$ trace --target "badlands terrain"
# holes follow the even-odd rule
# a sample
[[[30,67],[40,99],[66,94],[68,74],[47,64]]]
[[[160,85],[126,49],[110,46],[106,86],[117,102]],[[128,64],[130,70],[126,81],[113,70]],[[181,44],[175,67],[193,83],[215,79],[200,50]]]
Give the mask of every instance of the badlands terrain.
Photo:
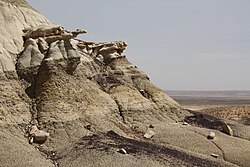
[[[190,110],[203,112],[217,117],[222,118],[236,120],[240,121],[244,121],[246,122],[244,123],[249,125],[250,117],[250,91],[168,91],[168,94],[178,102],[182,105],[182,107]]]
[[[52,23],[29,5],[25,0],[0,0],[0,152],[0,167],[97,167],[135,167],[202,166],[206,167],[217,166],[240,166],[247,167],[250,163],[250,141],[248,125],[223,116],[211,115],[186,109],[170,97],[162,90],[151,83],[149,76],[130,62],[124,52],[128,44],[122,41],[102,42],[96,42],[80,40],[77,35],[88,33],[85,29],[67,30],[62,26]]]

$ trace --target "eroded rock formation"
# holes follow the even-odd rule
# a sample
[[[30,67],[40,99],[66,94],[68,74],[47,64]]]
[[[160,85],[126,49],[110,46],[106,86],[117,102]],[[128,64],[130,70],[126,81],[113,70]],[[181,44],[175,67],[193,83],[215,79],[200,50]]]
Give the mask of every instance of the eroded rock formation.
[[[79,34],[86,33],[86,30],[78,30],[71,32],[66,30],[61,26],[51,26],[39,28],[26,29],[24,36],[24,48],[17,60],[16,69],[19,77],[23,82],[26,92],[33,102],[32,122],[38,123],[41,127],[45,128],[58,126],[62,128],[61,131],[55,132],[53,129],[51,140],[57,140],[57,136],[61,140],[57,142],[59,148],[62,144],[70,143],[72,137],[80,137],[93,132],[87,130],[83,127],[89,122],[96,131],[102,131],[114,129],[120,133],[125,134],[124,129],[134,127],[143,128],[145,120],[147,122],[164,119],[168,122],[176,122],[179,118],[172,110],[180,111],[180,106],[162,91],[151,84],[146,74],[129,62],[123,52],[128,44],[121,41],[93,43],[84,41],[74,38]],[[73,127],[74,131],[68,128]],[[68,126],[63,125],[67,122]]]
[[[89,144],[93,141],[98,141],[93,144],[93,150],[97,149],[96,152],[91,152],[91,159],[101,151],[94,145],[99,144],[98,137],[110,131],[115,132],[114,140],[122,138],[130,143],[140,143],[145,133],[147,139],[155,144],[170,145],[174,147],[181,148],[180,152],[194,159],[202,156],[208,157],[206,162],[228,166],[235,166],[229,162],[245,166],[250,162],[247,158],[250,153],[246,150],[241,150],[243,144],[245,148],[250,148],[249,142],[219,133],[214,140],[207,140],[207,134],[209,130],[191,126],[182,126],[183,118],[193,114],[183,109],[163,91],[152,84],[145,73],[129,62],[124,52],[128,43],[122,41],[106,42],[91,42],[77,39],[77,35],[86,33],[86,31],[79,29],[72,31],[65,30],[63,26],[53,25],[45,18],[35,11],[23,0],[12,1],[8,0],[0,0],[0,84],[0,145],[4,146],[0,153],[0,161],[3,166],[56,166],[55,160],[60,159],[60,163],[66,164],[71,156],[67,153],[76,148],[81,152],[89,152],[88,148],[80,147],[81,141],[90,139]],[[153,160],[143,160],[141,153],[135,156],[139,159],[138,166],[145,166],[145,162],[160,166],[167,166],[164,162],[158,162],[157,158]],[[178,155],[174,153],[170,165],[189,164]],[[227,144],[223,143],[224,139],[235,144],[238,148],[234,149],[232,153]],[[123,162],[121,155],[117,155],[117,150],[108,149],[114,157],[118,156],[120,166]],[[34,144],[28,145],[28,139],[45,142],[42,146]],[[223,159],[216,160],[210,159],[211,152],[218,154]],[[79,165],[90,162],[80,158]],[[48,156],[50,161],[40,154],[39,150]],[[129,154],[134,144],[128,148],[124,148]],[[155,129],[149,134],[148,129],[149,125]],[[138,148],[146,149],[145,145]],[[32,124],[33,130],[28,130]],[[78,166],[76,161],[73,166]],[[153,149],[159,146],[152,146]],[[179,163],[178,159],[184,162]],[[105,140],[101,146],[105,145]],[[110,152],[106,157],[110,157]],[[25,153],[29,154],[27,158]],[[200,160],[205,158],[198,158]]]

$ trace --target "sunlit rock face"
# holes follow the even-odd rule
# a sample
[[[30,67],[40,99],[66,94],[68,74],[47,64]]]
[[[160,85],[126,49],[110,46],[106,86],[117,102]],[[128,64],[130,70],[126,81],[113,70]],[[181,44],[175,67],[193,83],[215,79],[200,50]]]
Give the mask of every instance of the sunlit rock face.
[[[2,0],[0,3],[0,77],[1,91],[0,95],[1,103],[1,113],[0,125],[7,127],[8,126],[20,127],[24,129],[28,126],[34,124],[49,131],[51,135],[51,144],[61,146],[60,141],[57,145],[53,140],[61,139],[61,142],[69,143],[79,137],[98,131],[105,131],[111,129],[125,135],[126,131],[134,127],[142,128],[146,124],[153,121],[160,121],[173,122],[179,119],[174,110],[178,112],[181,107],[161,90],[150,83],[148,76],[134,65],[129,62],[123,52],[126,49],[127,43],[122,41],[106,42],[90,42],[77,39],[77,35],[87,33],[82,29],[78,29],[74,31],[65,30],[63,26],[51,24],[48,20],[30,7],[26,1],[12,1]],[[92,130],[86,130],[85,125],[91,125]]]
[[[45,167],[56,166],[80,166],[97,166],[96,163],[102,163],[102,166],[123,166],[129,162],[133,166],[177,166],[197,166],[201,164],[207,166],[235,166],[233,163],[243,166],[249,165],[250,148],[249,141],[233,137],[216,130],[216,137],[212,142],[206,138],[211,130],[182,123],[187,116],[193,123],[197,119],[201,118],[211,123],[215,121],[202,117],[196,116],[181,108],[179,104],[172,99],[163,91],[152,84],[148,76],[129,61],[124,53],[128,44],[123,41],[101,42],[93,42],[77,39],[78,35],[87,33],[85,29],[67,30],[61,25],[52,24],[44,17],[30,7],[26,1],[0,0],[0,144],[1,148],[0,155],[1,166],[26,166],[30,167],[37,166]],[[126,155],[132,153],[125,158],[116,149],[125,151]],[[211,153],[218,155],[218,159],[211,159]],[[157,155],[160,149],[164,153],[161,158]],[[118,161],[113,161],[114,157]]]
[[[79,29],[72,31],[65,30],[63,26],[59,26],[49,25],[25,29],[23,35],[24,39],[23,50],[19,55],[16,65],[17,74],[24,84],[27,95],[35,102],[31,105],[35,110],[32,114],[32,122],[39,124],[42,128],[46,128],[50,132],[52,141],[57,141],[57,147],[62,146],[79,137],[93,133],[97,131],[107,131],[111,129],[125,135],[126,131],[134,127],[142,128],[151,122],[160,121],[164,120],[167,123],[174,122],[180,118],[174,113],[180,111],[180,106],[163,92],[163,91],[151,84],[148,77],[145,73],[129,62],[123,52],[126,49],[127,43],[122,41],[104,42],[89,42],[75,38],[80,34],[85,34],[85,30]],[[84,127],[90,123],[92,130],[88,130]]]
[[[35,11],[28,5],[26,1],[16,1],[0,0],[0,12],[1,10],[0,18],[1,22],[0,23],[0,63],[1,61],[0,70],[0,74],[1,78],[17,78],[15,67],[17,56],[23,49],[23,30],[27,28],[41,26],[50,24],[48,20],[44,17]]]

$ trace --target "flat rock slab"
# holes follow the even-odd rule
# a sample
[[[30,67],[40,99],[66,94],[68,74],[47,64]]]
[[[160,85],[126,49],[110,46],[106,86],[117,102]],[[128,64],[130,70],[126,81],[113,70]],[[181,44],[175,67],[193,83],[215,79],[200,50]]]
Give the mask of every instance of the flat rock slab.
[[[149,129],[148,129],[146,133],[144,134],[144,138],[150,139],[151,138],[155,135],[154,131],[153,131]]]

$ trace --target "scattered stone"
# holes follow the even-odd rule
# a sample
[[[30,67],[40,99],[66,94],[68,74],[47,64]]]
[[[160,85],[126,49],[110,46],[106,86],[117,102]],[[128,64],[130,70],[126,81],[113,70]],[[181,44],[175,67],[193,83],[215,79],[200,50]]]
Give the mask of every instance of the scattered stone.
[[[40,143],[44,143],[46,141],[50,134],[42,130],[39,130],[36,125],[33,125],[30,130],[29,135],[30,136],[29,139],[29,143],[32,144],[34,142]]]
[[[34,141],[34,138],[33,137],[29,137],[29,142],[31,145]]]
[[[152,130],[148,129],[146,133],[144,134],[144,138],[145,138],[149,139],[153,137],[155,134]]]
[[[182,126],[183,125],[187,125],[185,126],[189,125],[187,122],[183,122]]]
[[[224,133],[229,135],[232,136],[233,136],[233,131],[229,125],[228,125],[224,122],[222,125],[222,132],[224,132]]]
[[[220,155],[212,153],[211,156],[215,158],[219,158],[217,157]]]
[[[214,139],[215,137],[215,133],[214,132],[210,132],[210,133],[207,138],[210,139]]]
[[[127,154],[127,151],[123,148],[122,148],[118,150],[118,152],[123,154]]]

